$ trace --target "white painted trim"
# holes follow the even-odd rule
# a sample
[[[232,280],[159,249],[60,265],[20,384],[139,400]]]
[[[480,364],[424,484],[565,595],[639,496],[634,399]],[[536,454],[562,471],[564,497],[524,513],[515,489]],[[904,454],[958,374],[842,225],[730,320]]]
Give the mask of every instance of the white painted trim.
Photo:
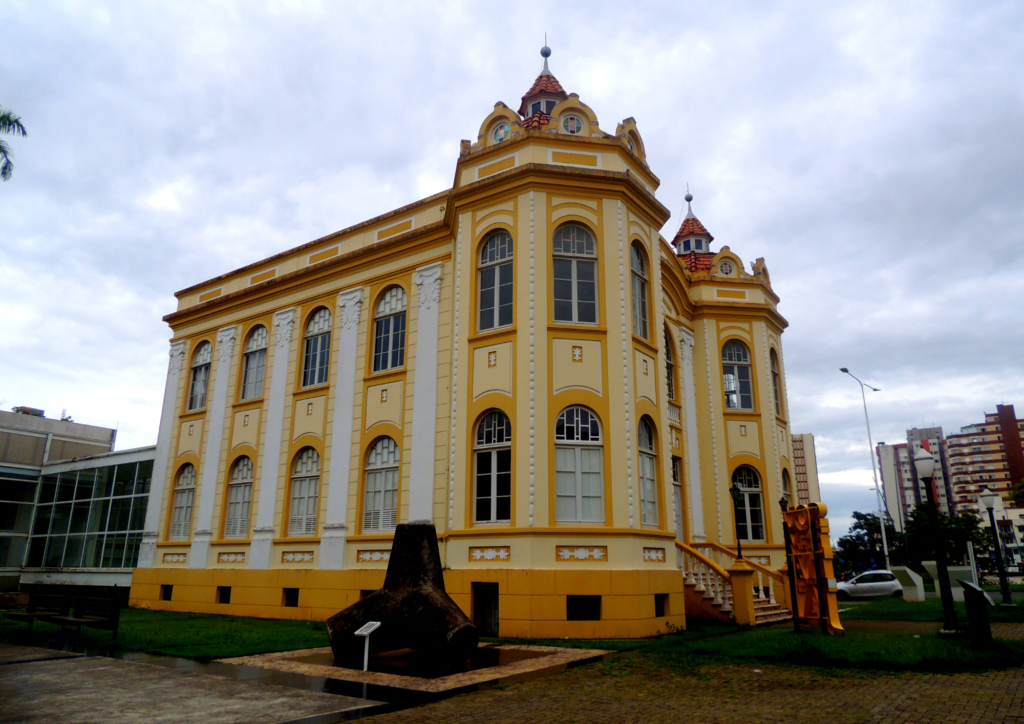
[[[337,299],[339,328],[334,411],[329,475],[328,480],[325,522],[319,557],[320,569],[338,570],[344,568],[348,495],[355,395],[356,371],[358,336],[363,300],[363,287],[357,287],[340,293]]]
[[[702,484],[700,466],[699,443],[697,433],[697,421],[693,359],[694,338],[686,328],[676,326],[679,343],[685,412],[684,445],[686,449],[687,484],[689,489],[690,537],[693,542],[704,542],[706,538],[703,507]]]
[[[416,344],[416,364],[414,374],[414,392],[412,422],[411,467],[408,520],[433,520],[433,499],[436,435],[439,307],[443,265],[440,262],[417,269],[414,280],[419,289],[419,302]]]
[[[138,567],[148,568],[153,566],[156,552],[156,542],[159,535],[164,489],[167,482],[174,422],[178,405],[178,387],[188,344],[186,340],[171,344],[169,363],[154,462],[153,474],[149,496],[145,526],[139,554]]]

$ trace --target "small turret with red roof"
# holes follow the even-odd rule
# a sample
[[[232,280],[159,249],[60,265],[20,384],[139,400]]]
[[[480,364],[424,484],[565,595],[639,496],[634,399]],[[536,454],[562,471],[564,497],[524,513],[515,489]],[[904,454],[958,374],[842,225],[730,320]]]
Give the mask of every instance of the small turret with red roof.
[[[550,72],[547,59],[551,54],[551,49],[545,45],[540,52],[545,61],[542,71],[526,94],[522,97],[522,101],[518,112],[524,119],[522,123],[524,128],[539,128],[548,124],[551,112],[558,103],[567,99],[568,95],[554,76]]]
[[[705,270],[710,270],[715,254],[710,251],[710,243],[714,238],[692,212],[691,203],[693,196],[688,190],[684,198],[687,203],[687,212],[680,227],[672,241],[672,245],[687,268],[692,271]]]

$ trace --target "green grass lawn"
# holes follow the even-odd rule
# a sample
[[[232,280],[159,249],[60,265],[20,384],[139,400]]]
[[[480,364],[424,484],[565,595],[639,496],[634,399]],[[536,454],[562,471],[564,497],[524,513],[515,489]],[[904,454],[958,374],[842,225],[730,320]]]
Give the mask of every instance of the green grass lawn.
[[[924,621],[942,621],[942,604],[940,599],[930,599],[920,602],[907,602],[901,599],[884,598],[861,602],[839,602],[840,619]],[[989,609],[989,618],[991,623],[1013,623],[1024,622],[1024,606],[1003,607],[998,605]],[[959,621],[966,623],[966,609],[964,603],[956,601],[955,606]],[[997,602],[1002,599],[994,598]]]
[[[183,613],[127,608],[122,610],[116,648],[109,631],[83,628],[80,640],[70,628],[68,641],[89,649],[103,651],[116,649],[204,660],[325,646],[329,644],[324,622],[277,620]],[[0,641],[26,645],[54,645],[60,642],[60,627],[40,622],[35,623],[33,632],[29,633],[27,624],[0,618]]]

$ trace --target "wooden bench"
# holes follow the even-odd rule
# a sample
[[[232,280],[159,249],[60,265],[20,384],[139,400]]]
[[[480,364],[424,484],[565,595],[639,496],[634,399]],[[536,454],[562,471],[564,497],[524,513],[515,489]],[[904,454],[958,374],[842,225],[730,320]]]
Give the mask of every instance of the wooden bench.
[[[28,630],[32,631],[35,620],[50,621],[52,617],[68,616],[71,606],[71,598],[66,594],[38,593],[30,593],[27,607],[23,610],[8,611],[4,612],[4,618],[25,622],[29,624]]]
[[[62,636],[65,632],[67,626],[75,626],[80,636],[82,626],[112,631],[112,640],[116,642],[121,607],[120,602],[115,596],[81,595],[74,598],[71,614],[49,616],[45,620],[62,626]]]

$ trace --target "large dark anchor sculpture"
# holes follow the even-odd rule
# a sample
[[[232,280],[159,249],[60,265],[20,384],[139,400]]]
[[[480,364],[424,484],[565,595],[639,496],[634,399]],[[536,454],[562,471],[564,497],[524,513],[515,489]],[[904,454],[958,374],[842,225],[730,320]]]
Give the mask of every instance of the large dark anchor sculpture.
[[[382,625],[371,635],[370,652],[374,653],[409,648],[440,666],[457,669],[462,667],[478,645],[478,632],[469,619],[446,593],[444,583],[435,526],[426,520],[397,525],[383,588],[329,618],[326,624],[336,663],[361,669],[365,641],[353,633],[369,621],[379,621]]]

